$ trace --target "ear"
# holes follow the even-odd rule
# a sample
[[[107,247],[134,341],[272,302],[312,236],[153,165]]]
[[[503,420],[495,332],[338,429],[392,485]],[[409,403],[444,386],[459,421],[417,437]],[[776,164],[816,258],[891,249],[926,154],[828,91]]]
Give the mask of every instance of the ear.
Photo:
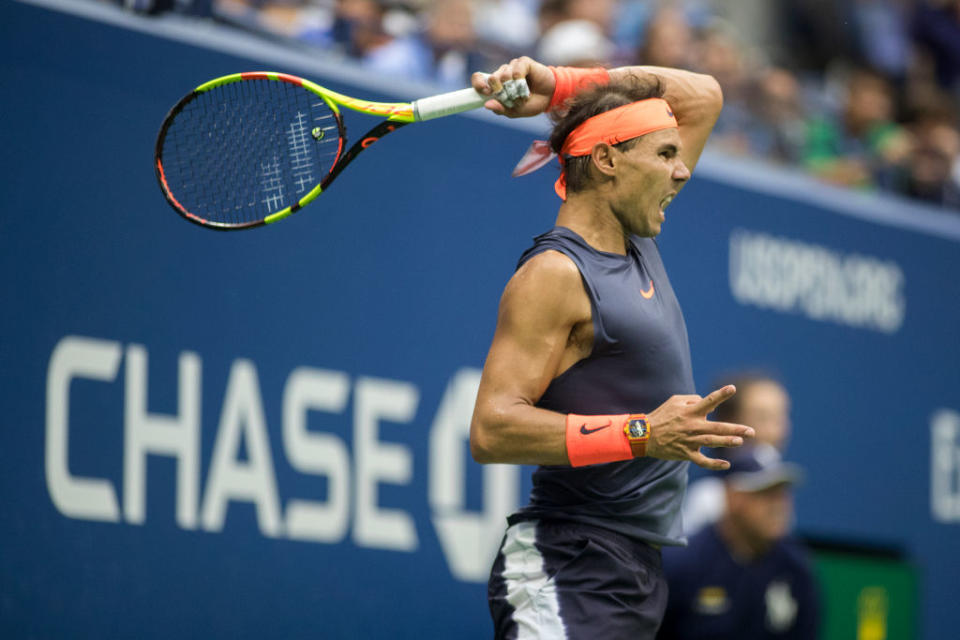
[[[591,152],[591,163],[596,170],[600,172],[603,176],[612,177],[615,172],[619,151],[612,146],[603,142],[596,143]]]

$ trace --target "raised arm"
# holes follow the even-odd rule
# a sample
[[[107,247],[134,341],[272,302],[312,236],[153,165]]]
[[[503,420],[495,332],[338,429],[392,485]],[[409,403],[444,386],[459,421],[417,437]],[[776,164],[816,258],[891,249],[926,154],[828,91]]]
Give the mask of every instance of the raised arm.
[[[634,66],[615,69],[610,71],[611,79],[615,80],[619,75],[630,74],[638,75],[648,73],[659,77],[665,88],[664,97],[674,111],[682,143],[681,158],[689,170],[693,170],[699,159],[707,140],[720,114],[723,104],[722,90],[718,82],[711,76],[678,69],[648,66]]]
[[[609,70],[612,82],[628,74],[640,76],[651,74],[657,76],[665,87],[664,97],[671,106],[677,120],[682,143],[681,160],[692,171],[698,160],[723,106],[722,92],[719,83],[711,76],[678,69],[648,66],[628,66]],[[510,117],[526,117],[538,115],[546,110],[555,89],[554,75],[547,66],[524,56],[503,65],[487,77],[480,74],[473,74],[473,87],[483,94],[493,94],[502,88],[502,82],[508,79],[526,78],[531,91],[531,97],[511,109],[507,109],[493,98],[484,105],[491,111]]]

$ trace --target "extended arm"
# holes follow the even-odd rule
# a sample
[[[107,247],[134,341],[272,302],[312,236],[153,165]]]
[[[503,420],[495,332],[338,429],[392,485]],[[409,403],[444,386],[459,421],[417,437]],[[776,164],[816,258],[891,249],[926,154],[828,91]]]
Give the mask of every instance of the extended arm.
[[[566,415],[536,407],[537,402],[554,378],[588,353],[592,345],[577,339],[591,322],[591,309],[579,272],[570,259],[557,252],[546,252],[531,259],[510,280],[502,297],[496,330],[483,372],[471,427],[471,452],[477,462],[552,465],[570,464],[566,448]],[[726,461],[705,457],[699,447],[725,447],[741,445],[743,437],[753,437],[753,430],[746,426],[708,421],[705,416],[736,391],[731,385],[702,398],[694,395],[674,396],[648,414],[651,436],[647,449],[647,456],[665,459],[690,460],[709,469],[723,469],[730,465]]]

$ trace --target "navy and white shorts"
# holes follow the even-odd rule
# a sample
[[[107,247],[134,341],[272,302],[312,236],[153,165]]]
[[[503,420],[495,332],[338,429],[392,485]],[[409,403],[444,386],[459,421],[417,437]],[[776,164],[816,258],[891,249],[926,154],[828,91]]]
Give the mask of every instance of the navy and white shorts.
[[[662,571],[660,551],[649,545],[603,528],[574,522],[538,520],[514,522],[508,528],[492,570],[488,588],[488,599],[497,639],[509,640],[542,639],[611,639],[654,640],[667,604],[667,584]]]

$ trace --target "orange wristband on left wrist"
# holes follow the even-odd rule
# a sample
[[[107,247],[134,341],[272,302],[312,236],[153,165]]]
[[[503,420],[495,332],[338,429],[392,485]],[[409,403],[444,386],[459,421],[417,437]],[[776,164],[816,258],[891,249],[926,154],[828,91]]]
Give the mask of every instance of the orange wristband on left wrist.
[[[632,459],[634,455],[624,429],[631,414],[583,416],[569,413],[566,417],[566,446],[568,459],[573,467]]]

